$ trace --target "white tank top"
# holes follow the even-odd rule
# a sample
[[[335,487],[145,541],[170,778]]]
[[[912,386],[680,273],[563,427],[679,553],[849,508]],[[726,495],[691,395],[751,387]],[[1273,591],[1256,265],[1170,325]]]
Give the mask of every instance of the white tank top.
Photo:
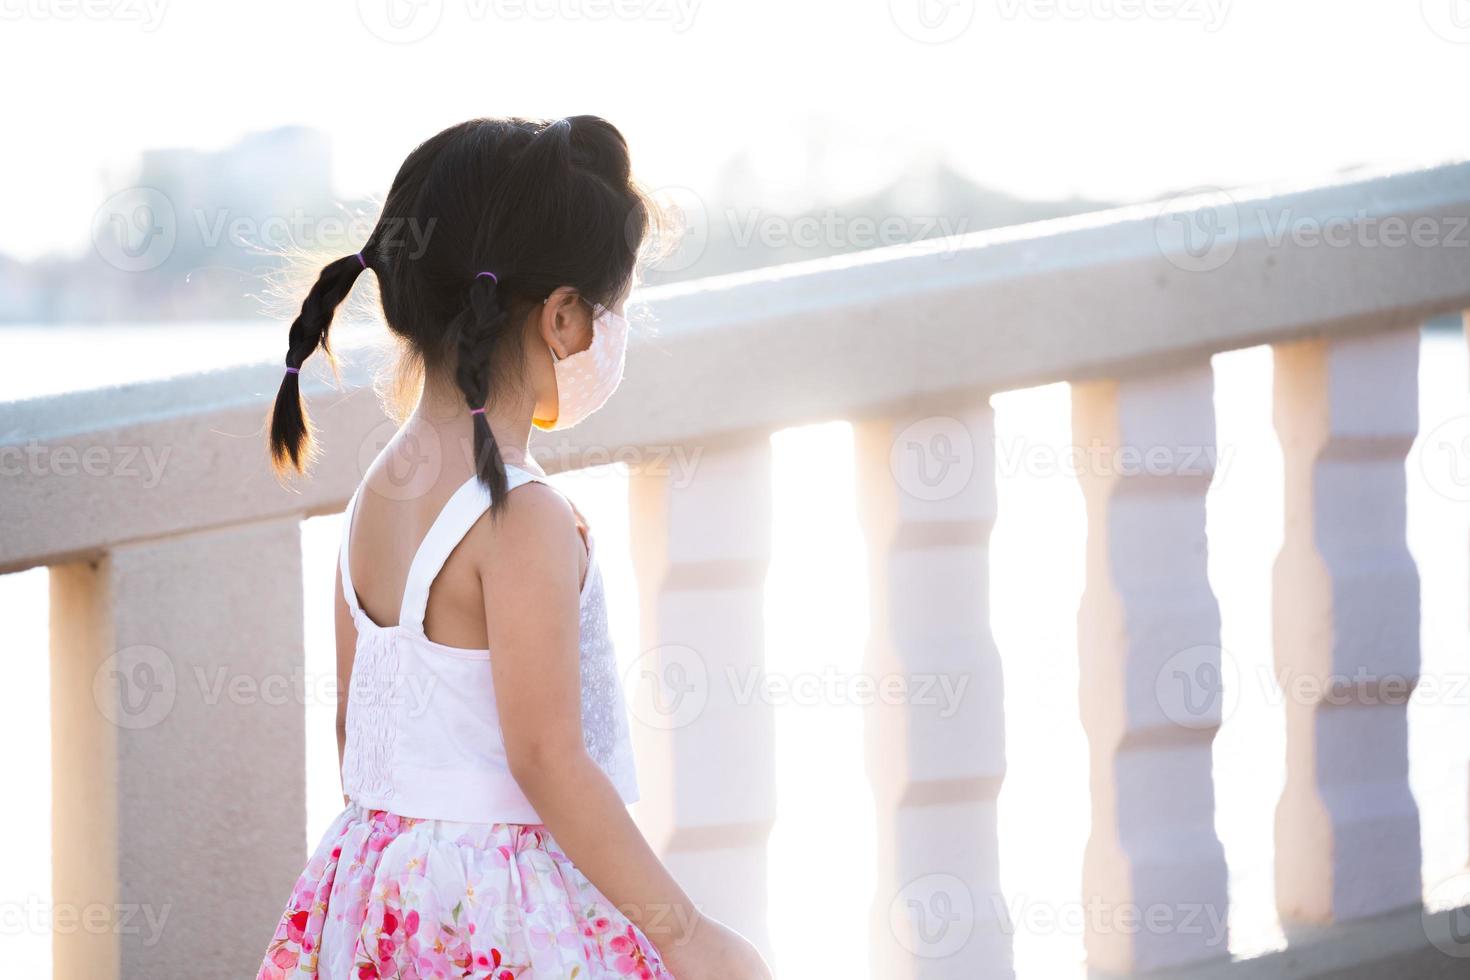
[[[411,563],[397,626],[379,626],[360,607],[349,570],[349,543],[359,487],[345,509],[340,565],[343,590],[358,633],[351,675],[342,774],[345,793],[356,803],[408,817],[486,823],[542,823],[509,771],[490,667],[491,651],[444,646],[425,637],[423,622],[431,585],[451,552],[490,505],[490,493],[473,476],[455,492],[431,526]],[[636,800],[638,792],[627,718],[594,539],[589,534],[589,560],[580,600],[581,717],[586,748],[627,804]],[[523,469],[507,466],[508,488],[544,478]]]

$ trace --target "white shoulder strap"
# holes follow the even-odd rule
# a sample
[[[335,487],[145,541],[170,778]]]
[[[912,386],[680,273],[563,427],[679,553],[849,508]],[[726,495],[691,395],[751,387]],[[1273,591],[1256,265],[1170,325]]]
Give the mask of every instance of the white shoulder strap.
[[[340,577],[346,603],[355,618],[360,611],[360,607],[351,576],[349,560],[349,547],[356,501],[361,491],[361,483],[349,500],[343,514],[343,529],[339,557]]]
[[[430,528],[413,560],[407,577],[399,620],[401,626],[421,633],[431,586],[448,557],[463,538],[490,506],[492,496],[476,476],[471,476],[448,500]],[[528,482],[541,481],[541,477],[520,468],[507,465],[507,491]]]

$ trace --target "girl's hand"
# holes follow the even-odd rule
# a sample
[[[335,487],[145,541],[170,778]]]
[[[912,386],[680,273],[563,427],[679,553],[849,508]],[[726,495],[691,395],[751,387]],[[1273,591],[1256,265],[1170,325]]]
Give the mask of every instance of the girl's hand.
[[[772,980],[771,971],[755,947],[737,933],[713,919],[702,915],[684,941],[671,944],[667,952],[660,950],[665,964],[676,980]]]

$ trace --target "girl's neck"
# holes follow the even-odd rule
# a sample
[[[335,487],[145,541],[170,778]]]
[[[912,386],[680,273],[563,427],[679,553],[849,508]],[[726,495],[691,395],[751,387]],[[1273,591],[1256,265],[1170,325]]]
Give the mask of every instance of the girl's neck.
[[[528,451],[534,408],[534,396],[527,394],[516,397],[509,395],[494,400],[484,413],[504,462],[538,473],[542,472]],[[434,429],[442,441],[465,441],[467,448],[471,426],[470,407],[458,385],[428,376],[418,403],[408,420],[409,425],[425,425]]]

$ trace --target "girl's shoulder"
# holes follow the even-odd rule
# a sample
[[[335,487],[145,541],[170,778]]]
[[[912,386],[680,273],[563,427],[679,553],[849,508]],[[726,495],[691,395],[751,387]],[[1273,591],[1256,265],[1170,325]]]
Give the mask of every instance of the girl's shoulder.
[[[540,479],[527,480],[512,488],[498,517],[486,511],[466,535],[467,542],[483,566],[493,563],[502,569],[524,567],[526,563],[543,557],[558,563],[570,556],[576,568],[586,550],[582,528],[586,527],[575,507],[562,492]]]

